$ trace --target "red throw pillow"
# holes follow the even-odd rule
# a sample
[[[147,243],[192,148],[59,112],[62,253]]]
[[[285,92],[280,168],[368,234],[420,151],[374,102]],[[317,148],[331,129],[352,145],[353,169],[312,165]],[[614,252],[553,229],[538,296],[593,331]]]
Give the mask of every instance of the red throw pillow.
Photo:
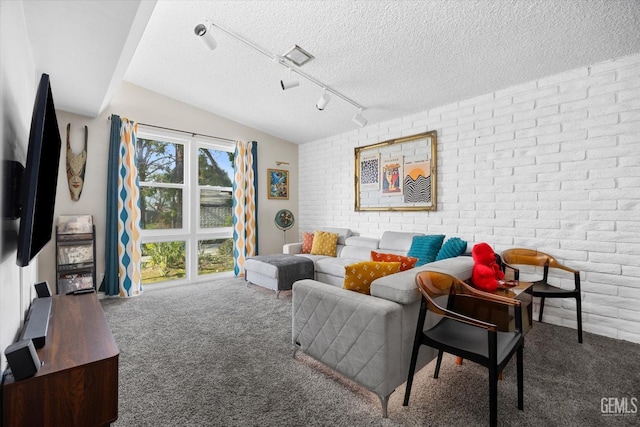
[[[311,253],[312,245],[313,245],[314,233],[304,232],[302,235],[302,244],[301,253],[305,254],[309,254]]]
[[[413,257],[409,257],[396,254],[379,253],[375,251],[371,251],[371,260],[379,262],[400,262],[400,271],[408,270],[414,267],[418,260],[418,258]]]

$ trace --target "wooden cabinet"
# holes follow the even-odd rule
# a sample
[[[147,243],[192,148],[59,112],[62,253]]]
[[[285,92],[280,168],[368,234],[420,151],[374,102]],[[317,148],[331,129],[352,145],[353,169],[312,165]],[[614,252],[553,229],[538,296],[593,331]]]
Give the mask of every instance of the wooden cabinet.
[[[92,287],[96,289],[96,268],[95,225],[91,225],[91,233],[61,233],[58,226],[56,229],[56,294],[65,294],[80,289]]]
[[[36,351],[43,364],[35,376],[16,382],[9,376],[2,388],[2,418],[4,427],[37,426],[102,426],[114,422],[118,416],[118,365],[119,351],[108,325],[101,306],[95,293],[77,295],[53,295],[50,321],[45,345]]]

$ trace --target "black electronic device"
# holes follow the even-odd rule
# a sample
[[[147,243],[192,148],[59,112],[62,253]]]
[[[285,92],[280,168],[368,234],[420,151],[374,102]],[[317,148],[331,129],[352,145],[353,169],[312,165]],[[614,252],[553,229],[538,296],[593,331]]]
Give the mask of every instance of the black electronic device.
[[[92,287],[88,288],[84,288],[78,289],[71,291],[67,292],[66,295],[78,295],[95,292],[95,289]]]
[[[51,297],[51,292],[47,281],[43,281],[45,282],[41,282],[34,285],[37,295],[38,298],[49,297]]]
[[[24,327],[21,334],[20,339],[21,340],[31,339],[36,349],[45,346],[52,303],[52,297],[43,297],[41,298],[35,298],[32,303],[26,318]]]
[[[31,339],[25,339],[10,345],[5,349],[5,356],[14,378],[17,381],[28,378],[36,374],[40,367],[40,362],[34,346]]]
[[[4,167],[12,171],[13,177],[5,177],[4,187],[11,186],[19,195],[16,207],[15,200],[4,200],[3,215],[5,219],[20,219],[17,248],[17,266],[26,266],[38,253],[51,238],[53,228],[55,203],[61,147],[61,141],[50,83],[49,75],[42,74],[37,91],[32,115],[26,161],[24,167],[15,161],[5,161]]]

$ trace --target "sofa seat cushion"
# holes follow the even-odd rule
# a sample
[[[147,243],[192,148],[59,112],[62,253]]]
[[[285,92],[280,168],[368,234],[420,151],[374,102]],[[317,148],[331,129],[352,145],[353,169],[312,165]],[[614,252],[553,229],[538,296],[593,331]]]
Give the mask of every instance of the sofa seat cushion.
[[[433,262],[410,270],[404,271],[377,279],[373,282],[370,289],[371,295],[382,298],[402,304],[408,304],[420,299],[420,295],[415,282],[415,278],[416,274],[422,271],[436,271],[455,276],[461,280],[465,280],[470,279],[474,263],[473,258],[466,256],[458,256],[460,257],[450,258]]]
[[[369,295],[371,283],[378,278],[398,273],[401,263],[399,262],[385,262],[365,261],[360,263],[351,264],[345,267],[345,275],[343,288],[364,294]]]
[[[338,277],[343,278],[345,274],[345,266],[356,263],[362,261],[362,259],[347,258],[339,257],[341,258],[325,257],[314,260],[315,264],[315,269],[316,273],[320,273],[327,274]]]

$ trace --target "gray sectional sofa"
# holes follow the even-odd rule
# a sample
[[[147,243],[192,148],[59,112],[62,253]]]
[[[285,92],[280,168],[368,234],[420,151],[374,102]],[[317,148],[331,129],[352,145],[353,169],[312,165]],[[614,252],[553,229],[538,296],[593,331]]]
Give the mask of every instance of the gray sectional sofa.
[[[339,234],[337,256],[333,257],[300,254],[301,243],[286,244],[283,249],[285,253],[308,257],[315,262],[315,280],[307,279],[294,282],[292,301],[292,342],[296,349],[308,355],[378,395],[381,402],[383,418],[387,416],[387,405],[390,394],[399,386],[405,382],[407,377],[420,303],[420,295],[415,284],[416,272],[427,270],[440,271],[465,280],[471,277],[473,262],[471,256],[460,256],[433,262],[425,265],[377,279],[372,283],[369,296],[342,288],[346,265],[369,260],[371,251],[407,255],[414,235],[420,234],[386,231],[380,239],[352,236],[349,229],[321,229]],[[421,346],[417,368],[421,368],[437,356],[436,350]],[[428,318],[424,328],[432,326],[433,320]]]

